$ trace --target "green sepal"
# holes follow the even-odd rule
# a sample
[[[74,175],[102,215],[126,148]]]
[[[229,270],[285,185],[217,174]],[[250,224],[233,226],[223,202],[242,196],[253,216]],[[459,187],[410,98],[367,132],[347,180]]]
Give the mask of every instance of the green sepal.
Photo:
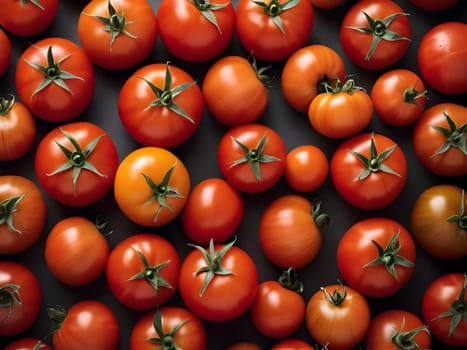
[[[450,128],[446,128],[435,125],[430,126],[444,136],[446,140],[443,145],[440,146],[432,156],[433,157],[442,154],[446,152],[452,147],[459,149],[467,157],[467,122],[458,127],[454,121],[449,115],[445,109],[442,113],[445,117],[449,127]]]
[[[154,344],[161,345],[156,350],[183,350],[175,341],[175,336],[179,329],[185,325],[189,320],[184,320],[179,323],[172,328],[168,333],[164,332],[162,324],[162,313],[158,307],[153,318],[153,325],[155,330],[158,337],[149,338],[148,341]]]
[[[274,23],[284,35],[285,31],[283,25],[282,20],[280,16],[283,12],[296,6],[300,3],[300,0],[289,0],[283,3],[280,3],[279,0],[272,0],[268,3],[258,0],[252,0],[255,4],[261,7],[271,18]]]
[[[39,8],[40,10],[45,11],[45,9],[44,7],[39,0],[20,0],[21,4],[21,6],[25,7],[28,3],[32,3],[35,6]]]
[[[16,229],[13,222],[13,213],[17,212],[17,207],[19,203],[23,200],[27,193],[23,193],[23,194],[15,196],[10,197],[0,201],[0,226],[6,223],[8,231],[15,233],[22,234],[21,230]]]
[[[20,291],[21,286],[14,284],[8,284],[10,283],[0,286],[0,308],[8,308],[8,312],[3,319],[0,319],[0,324],[8,319],[12,314],[14,305],[22,305],[22,301]]]
[[[193,4],[200,12],[203,17],[216,27],[217,31],[222,35],[222,31],[219,25],[216,17],[214,11],[223,9],[224,8],[228,6],[231,2],[229,1],[225,2],[227,3],[219,4],[214,4],[212,3],[208,0],[191,0]]]
[[[461,194],[461,200],[459,205],[459,209],[458,213],[450,216],[447,219],[448,222],[453,222],[457,223],[460,228],[464,230],[467,230],[467,215],[465,211],[465,203],[464,205],[465,199],[465,193],[464,189],[462,189]]]

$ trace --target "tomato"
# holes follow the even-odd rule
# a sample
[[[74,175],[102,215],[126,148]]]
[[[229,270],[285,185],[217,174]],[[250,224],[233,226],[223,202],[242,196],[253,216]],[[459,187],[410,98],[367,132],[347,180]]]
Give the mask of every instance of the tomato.
[[[234,7],[231,1],[219,0],[195,0],[191,1],[181,0],[161,0],[158,8],[157,15],[157,21],[161,40],[168,52],[179,58],[186,61],[199,62],[207,61],[216,57],[226,50],[232,41],[235,29],[235,12]]]
[[[437,25],[428,30],[422,37],[417,49],[417,60],[418,66],[421,76],[425,82],[438,92],[451,95],[467,93],[467,69],[465,62],[467,59],[467,49],[464,44],[467,33],[467,24],[460,22],[446,22]]]
[[[258,59],[268,61],[280,61],[286,59],[294,52],[306,44],[312,32],[314,21],[314,12],[311,4],[309,0],[302,1],[298,0],[286,1],[288,0],[269,0],[261,1],[239,0],[236,9],[236,30],[240,43],[246,51],[251,53]]]
[[[420,77],[414,72],[409,69],[392,69],[380,75],[374,83],[371,92],[371,97],[376,115],[384,122],[392,126],[407,126],[413,123],[420,118],[425,109],[427,97],[427,91],[424,83]]]
[[[207,348],[207,336],[205,327],[201,320],[188,310],[181,307],[165,306],[155,311],[150,311],[144,314],[138,319],[131,332],[129,350],[154,350],[157,345],[161,345],[161,349],[182,349],[203,350]]]
[[[223,176],[230,184],[238,190],[243,192],[254,193],[262,192],[274,186],[282,177],[285,167],[286,151],[285,144],[281,136],[274,130],[266,125],[253,123],[241,125],[228,129],[221,138],[218,145],[217,156],[218,165]]]
[[[447,9],[453,6],[459,2],[459,0],[447,0],[443,1],[435,0],[409,0],[411,3],[422,9],[432,11],[438,11]]]
[[[317,95],[310,104],[308,111],[308,117],[311,124],[315,131],[324,136],[335,139],[348,137],[356,134],[364,130],[369,124],[371,120],[373,111],[373,106],[371,98],[363,88],[356,86],[354,80],[350,79],[343,83],[337,82],[335,87],[326,84],[326,92]]]
[[[331,158],[330,171],[332,181],[337,192],[349,203],[355,207],[366,210],[372,210],[384,208],[396,200],[402,191],[407,179],[407,163],[405,155],[401,148],[391,139],[381,134],[369,133],[363,133],[348,138],[338,146]]]
[[[426,110],[414,126],[412,140],[414,153],[424,167],[433,173],[442,176],[461,176],[467,174],[467,150],[466,146],[467,128],[467,107],[458,104],[450,103],[439,103]]]
[[[150,3],[146,0],[89,0],[80,13],[77,24],[77,32],[80,43],[91,61],[101,67],[112,70],[118,70],[131,68],[144,61],[152,53],[157,37],[157,27],[156,16]]]
[[[34,144],[37,132],[36,122],[33,116],[23,103],[16,101],[14,95],[9,98],[0,97],[0,161],[7,161],[19,159],[28,153],[32,148]]]
[[[166,239],[156,234],[140,233],[126,238],[118,243],[113,249],[108,260],[106,271],[107,281],[112,293],[121,303],[130,308],[138,310],[148,310],[165,303],[177,292],[180,266],[181,264],[179,255],[173,244]]]
[[[350,349],[358,344],[364,337],[370,323],[370,311],[368,303],[363,295],[350,287],[337,284],[333,284],[321,288],[310,297],[307,303],[305,321],[307,330],[313,339],[330,350],[339,349]],[[358,322],[356,322],[356,315],[358,315]]]
[[[182,161],[173,153],[163,148],[157,147],[141,147],[130,152],[119,164],[115,178],[114,187],[114,197],[121,211],[132,221],[139,225],[153,227],[165,225],[175,219],[181,212],[187,200],[190,189],[190,174]],[[128,191],[129,187],[133,190]]]
[[[365,345],[367,350],[388,350],[411,349],[429,349],[431,340],[428,328],[418,316],[411,312],[399,309],[389,309],[378,314],[372,318],[369,328],[365,336]]]
[[[356,3],[348,10],[343,19],[340,28],[340,43],[345,53],[350,60],[357,65],[366,69],[375,70],[387,68],[393,65],[403,57],[407,51],[411,42],[411,28],[408,16],[396,2],[389,0],[364,0]]]
[[[292,194],[290,195],[283,195],[273,201],[264,211],[260,219],[259,230],[259,239],[261,248],[267,259],[275,265],[284,269],[291,267],[298,268],[306,267],[317,255],[321,249],[322,239],[320,228],[324,226],[328,221],[328,216],[320,212],[321,202],[312,203],[306,198],[299,195]]]
[[[183,260],[180,274],[179,291],[185,305],[197,316],[205,320],[219,322],[233,320],[248,310],[254,299],[258,286],[258,271],[254,261],[246,251],[234,245],[235,239],[226,244],[214,244],[211,239],[208,249],[192,244],[193,249]]]
[[[12,49],[10,40],[9,38],[4,31],[0,28],[0,47],[1,45],[2,49],[0,52],[0,77],[1,77],[6,73],[9,68],[10,63],[11,59],[11,53]]]
[[[289,339],[284,339],[279,341],[272,346],[270,350],[315,350],[315,348],[310,344],[309,344],[302,340],[297,338],[287,338]]]
[[[57,327],[52,336],[54,350],[79,350],[86,349],[115,350],[118,346],[120,335],[120,327],[115,314],[106,304],[96,300],[80,300],[72,305],[68,310],[58,306],[54,308],[48,308],[48,314],[52,321],[57,323]]]
[[[255,343],[249,342],[237,342],[233,344],[226,348],[226,350],[262,350],[263,348],[259,345]]]
[[[40,340],[35,338],[27,337],[23,338],[20,338],[16,340],[12,341],[6,346],[4,350],[51,350],[51,348]]]
[[[191,76],[185,71],[169,64],[155,63],[140,68],[130,76],[121,88],[118,98],[118,111],[122,124],[131,137],[142,145],[167,148],[171,148],[179,145],[191,137],[198,128],[204,111],[204,103],[201,90]]]
[[[254,59],[250,60],[240,56],[234,55],[229,55],[216,60],[208,69],[204,77],[202,87],[202,91],[206,105],[211,115],[217,120],[223,124],[229,126],[236,126],[241,124],[254,123],[262,116],[268,105],[269,97],[266,85],[270,79],[266,72],[269,67],[258,68]],[[229,90],[229,94],[224,92]]]
[[[42,303],[42,289],[38,279],[34,273],[25,265],[21,263],[6,261],[0,261],[0,320],[1,324],[0,331],[0,336],[8,336],[17,335],[31,327],[38,317]]]
[[[243,200],[238,191],[234,188],[226,181],[220,178],[208,178],[195,185],[191,191],[181,215],[183,229],[186,235],[194,242],[198,244],[204,245],[208,244],[211,238],[216,243],[224,242],[233,236],[239,228],[244,216],[244,205]]]
[[[72,122],[54,128],[46,134],[40,142],[36,150],[34,165],[36,177],[43,188],[53,199],[62,204],[74,207],[82,207],[95,203],[106,195],[111,190],[118,164],[118,154],[116,146],[112,138],[98,125],[88,122]]]
[[[59,0],[4,0],[2,3],[2,10],[0,13],[0,24],[4,29],[13,34],[21,36],[32,36],[40,34],[50,27],[58,14]]]
[[[67,122],[77,117],[88,107],[92,100],[95,84],[95,78],[92,64],[83,49],[70,40],[58,37],[50,37],[31,44],[20,56],[16,67],[15,84],[19,97],[35,116],[43,120],[51,122]]]
[[[0,178],[0,254],[14,254],[22,252],[30,248],[38,240],[44,229],[46,223],[47,213],[47,207],[42,193],[37,185],[31,179],[18,175],[2,175]]]
[[[296,110],[303,113],[307,113],[311,102],[318,93],[325,92],[324,83],[332,83],[337,78],[343,81],[345,77],[345,70],[344,63],[340,55],[333,49],[325,45],[313,44],[302,47],[289,56],[285,62],[281,75],[281,87],[284,98],[289,105]]]
[[[338,8],[342,6],[346,3],[347,0],[311,0],[312,5],[317,8],[325,10],[332,10]]]
[[[456,346],[467,347],[467,320],[465,316],[467,300],[467,295],[466,291],[467,285],[467,278],[465,274],[458,272],[447,272],[434,279],[425,290],[422,299],[422,316],[429,328],[432,335],[446,344]]]
[[[337,261],[339,272],[348,285],[366,296],[373,297],[384,297],[394,294],[407,284],[413,274],[416,260],[416,247],[411,235],[404,226],[392,219],[381,217],[372,217],[359,221],[351,226],[340,239],[337,249]]]

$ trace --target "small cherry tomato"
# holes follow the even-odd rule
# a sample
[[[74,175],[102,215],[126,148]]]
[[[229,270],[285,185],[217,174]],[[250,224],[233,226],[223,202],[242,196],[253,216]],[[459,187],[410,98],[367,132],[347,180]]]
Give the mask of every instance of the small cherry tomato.
[[[10,342],[4,349],[5,350],[51,350],[51,348],[41,340],[36,338],[28,337],[23,337],[25,338],[20,338]]]

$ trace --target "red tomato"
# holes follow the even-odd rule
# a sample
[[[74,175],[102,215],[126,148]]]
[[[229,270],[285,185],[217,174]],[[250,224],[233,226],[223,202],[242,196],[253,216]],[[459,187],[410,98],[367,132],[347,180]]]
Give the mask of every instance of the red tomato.
[[[212,0],[208,1],[200,0],[189,1],[183,0],[162,0],[158,8],[157,15],[157,21],[161,40],[164,45],[171,54],[186,61],[197,62],[207,61],[214,58],[222,53],[230,44],[233,38],[235,27],[235,10],[233,5],[230,1],[218,0]]]
[[[133,67],[142,62],[150,55],[155,46],[157,35],[157,29],[156,16],[150,3],[146,0],[92,0],[82,9],[77,24],[78,38],[85,52],[93,63],[104,68],[114,70],[127,69]]]
[[[47,193],[55,200],[62,204],[75,207],[82,207],[95,203],[106,195],[111,190],[118,164],[118,154],[116,146],[113,140],[101,127],[89,122],[73,122],[52,129],[41,141],[36,149],[34,169],[37,179]]]
[[[432,335],[446,344],[450,345],[463,347],[467,346],[467,321],[465,317],[465,313],[467,300],[467,278],[465,274],[457,272],[448,272],[438,277],[430,283],[423,294],[422,303],[422,315]]]
[[[279,181],[283,174],[285,168],[286,150],[284,142],[281,136],[274,130],[266,125],[258,124],[244,124],[229,129],[224,134],[219,142],[217,154],[217,161],[222,174],[227,181],[234,187],[242,192],[255,193],[262,192],[272,187]]]
[[[35,322],[39,315],[42,303],[42,290],[38,279],[32,271],[26,266],[20,263],[5,261],[0,261],[0,319],[1,323],[0,332],[0,336],[10,336],[17,335],[26,330]]]
[[[35,338],[26,337],[24,338],[20,338],[16,340],[10,342],[4,349],[5,350],[51,350],[51,348],[40,340]]]
[[[357,65],[366,69],[376,70],[387,68],[391,66],[401,59],[408,50],[411,40],[411,30],[408,16],[396,2],[388,0],[365,0],[356,2],[347,12],[341,22],[340,33],[340,42],[345,53],[350,60]]]
[[[184,303],[195,315],[205,320],[219,322],[232,320],[238,317],[248,309],[253,301],[258,287],[258,272],[255,263],[245,250],[233,245],[236,240],[224,245],[215,245],[211,239],[208,249],[193,245],[194,249],[183,260],[180,273],[179,290]]]
[[[408,0],[412,3],[418,7],[419,7],[425,10],[434,11],[444,10],[449,8],[453,6],[459,2],[459,0],[446,0],[442,1],[436,0]]]
[[[312,5],[317,8],[326,10],[330,10],[338,8],[344,5],[345,4],[347,0],[311,0]]]
[[[465,38],[467,35],[467,24],[460,22],[446,22],[435,26],[428,30],[423,36],[419,44],[417,54],[417,61],[421,76],[427,84],[439,92],[450,95],[467,93],[467,66],[465,63],[467,60],[467,48],[465,44]]]
[[[349,203],[355,207],[366,210],[371,210],[383,208],[395,201],[400,194],[406,182],[407,174],[407,163],[405,155],[401,148],[391,139],[381,134],[365,133],[356,135],[347,139],[339,145],[331,159],[330,166],[331,179],[337,192]]]
[[[7,71],[9,67],[11,59],[11,53],[12,49],[10,41],[8,37],[4,31],[0,28],[0,47],[2,47],[2,50],[0,52],[0,77],[2,77]]]
[[[201,90],[191,76],[182,69],[167,64],[155,63],[140,68],[130,76],[121,88],[118,99],[118,112],[123,125],[132,138],[142,145],[167,148],[172,148],[181,144],[191,137],[198,128],[204,111],[204,103]]]
[[[309,344],[302,340],[297,338],[287,338],[289,339],[284,339],[279,341],[272,346],[270,350],[315,350],[315,348],[310,344]]]
[[[263,348],[257,344],[256,343],[248,342],[237,342],[233,344],[226,348],[226,350],[263,350]]]
[[[165,303],[177,292],[179,274],[181,262],[178,253],[173,244],[159,235],[146,233],[141,233],[129,237],[119,242],[113,249],[108,260],[106,271],[107,281],[111,291],[116,298],[127,307],[138,310],[148,310]]]
[[[364,295],[371,297],[384,297],[394,294],[407,284],[413,274],[416,258],[416,247],[411,235],[401,224],[391,219],[380,217],[373,217],[359,221],[351,226],[344,234],[340,240],[337,249],[337,262],[340,273],[347,284]]]
[[[310,1],[267,0],[263,1],[239,0],[236,9],[236,30],[240,42],[246,51],[251,53],[258,59],[268,61],[279,61],[285,59],[298,49],[305,45],[311,34],[314,22],[314,12]]]
[[[95,79],[92,64],[83,49],[73,42],[67,39],[58,37],[53,37],[40,40],[30,45],[20,56],[16,67],[15,86],[20,98],[36,117],[51,122],[65,122],[75,118],[87,108],[93,97]]]
[[[22,252],[30,248],[39,238],[45,227],[47,215],[47,207],[41,191],[37,185],[32,181],[25,177],[17,175],[2,175],[0,178],[0,254],[14,254]]]
[[[441,103],[433,106],[426,110],[415,125],[413,132],[413,149],[416,156],[423,166],[435,174],[442,176],[461,176],[467,174],[467,150],[466,146],[467,126],[467,107],[458,104],[450,103]]]

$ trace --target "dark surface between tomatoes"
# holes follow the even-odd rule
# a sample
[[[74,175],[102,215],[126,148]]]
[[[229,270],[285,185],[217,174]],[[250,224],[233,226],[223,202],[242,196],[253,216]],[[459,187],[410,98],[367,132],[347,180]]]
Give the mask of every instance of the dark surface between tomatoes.
[[[10,256],[0,256],[0,260],[20,261],[31,268],[39,277],[44,293],[42,310],[38,319],[30,329],[16,337],[0,339],[0,348],[10,341],[21,336],[41,337],[47,333],[47,317],[45,308],[59,304],[67,308],[77,301],[88,298],[104,301],[118,316],[121,329],[120,350],[127,350],[130,331],[142,313],[123,307],[110,293],[104,275],[89,285],[82,287],[68,287],[57,281],[47,269],[43,259],[45,239],[52,226],[60,219],[72,215],[82,215],[92,219],[97,212],[108,218],[115,231],[108,241],[112,247],[129,235],[141,232],[152,232],[162,235],[174,243],[183,258],[191,250],[179,219],[165,226],[157,228],[144,228],[131,223],[119,210],[110,192],[105,198],[94,205],[82,208],[71,208],[60,205],[47,196],[48,215],[47,226],[37,244],[22,254]],[[415,158],[411,145],[412,127],[397,128],[385,125],[374,115],[368,130],[379,132],[397,141],[407,156],[409,167],[408,181],[400,197],[388,207],[375,211],[364,211],[353,208],[339,197],[329,179],[316,192],[303,194],[308,199],[321,199],[323,208],[331,217],[330,225],[323,229],[323,245],[316,259],[306,267],[298,271],[298,276],[305,284],[303,295],[306,301],[322,286],[335,283],[339,276],[336,261],[336,247],[341,236],[355,221],[372,216],[383,216],[395,219],[410,229],[409,214],[415,199],[423,190],[434,184],[451,183],[462,187],[464,178],[443,178],[427,172]],[[259,121],[277,130],[284,139],[288,150],[302,144],[310,143],[322,148],[330,159],[340,141],[327,139],[313,131],[305,115],[295,112],[284,101],[280,87],[280,74],[283,62],[272,63],[272,73],[277,77],[269,90],[270,102],[264,115]],[[118,120],[117,101],[119,89],[135,69],[114,72],[95,67],[96,81],[95,96],[90,106],[76,120],[92,121],[104,128],[114,139],[118,148],[120,160],[139,145],[130,138]],[[422,294],[431,281],[445,272],[460,271],[466,266],[466,258],[448,261],[432,258],[417,246],[417,265],[413,276],[407,285],[394,296],[376,299],[368,299],[373,315],[387,309],[402,308],[420,315]],[[192,186],[206,178],[221,176],[216,160],[216,150],[219,139],[228,128],[215,121],[206,110],[199,129],[191,139],[173,150],[184,162],[191,174]],[[283,194],[295,193],[281,180],[275,187],[261,194],[242,194],[245,201],[245,216],[238,233],[238,245],[251,254],[258,266],[260,281],[277,278],[281,271],[268,262],[260,250],[257,232],[259,219],[266,206],[274,199]],[[63,36],[78,43],[76,25],[79,14],[87,1],[61,1],[57,18],[46,31],[35,37],[21,37],[8,34],[13,46],[12,60],[7,74],[0,79],[0,96],[16,93],[14,86],[14,72],[17,58],[32,42],[51,36]],[[355,1],[349,1],[344,7],[329,11],[315,9],[315,23],[309,42],[329,45],[341,55],[345,62],[347,71],[368,91],[381,72],[366,71],[355,66],[346,58],[339,43],[339,24],[345,13]],[[407,53],[393,68],[408,68],[417,71],[416,51],[422,35],[432,26],[449,20],[467,22],[467,8],[463,1],[446,11],[430,12],[417,8],[408,1],[396,0],[406,12],[411,13],[410,21],[413,32],[413,39]],[[265,337],[255,330],[247,312],[235,320],[222,323],[204,322],[209,339],[207,349],[223,349],[236,341],[253,341],[268,350],[276,341]],[[210,63],[187,63],[169,55],[158,38],[157,44],[149,58],[140,65],[170,60],[172,64],[187,70],[200,84]],[[19,174],[36,181],[33,169],[34,149],[18,161],[0,162],[0,174]],[[442,95],[429,88],[427,107],[437,103],[450,101],[464,105],[464,96]],[[55,125],[38,120],[38,134],[35,145]],[[247,55],[235,37],[225,54]],[[304,340],[314,344],[303,325],[295,335]],[[451,349],[433,338],[432,349]],[[169,305],[183,305],[178,293],[169,301]],[[151,3],[156,11],[160,1],[152,0]]]

